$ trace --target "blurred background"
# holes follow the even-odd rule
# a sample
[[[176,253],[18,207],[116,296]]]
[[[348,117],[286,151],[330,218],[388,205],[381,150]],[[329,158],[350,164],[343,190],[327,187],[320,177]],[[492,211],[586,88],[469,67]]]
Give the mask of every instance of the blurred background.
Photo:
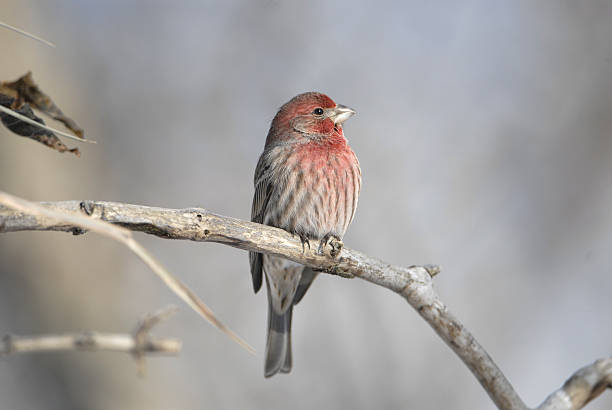
[[[439,263],[444,270],[434,281],[442,298],[485,347],[529,406],[537,405],[577,369],[612,352],[612,112],[612,3],[605,1],[506,2],[498,1],[399,2],[163,1],[43,1],[3,0],[0,20],[42,36],[58,44],[55,50],[6,30],[0,30],[1,80],[13,80],[32,69],[36,81],[98,144],[80,144],[82,158],[60,153],[0,128],[0,189],[33,200],[99,199],[165,207],[201,206],[225,215],[248,219],[253,195],[252,175],[276,108],[298,93],[316,89],[357,110],[344,129],[363,169],[363,187],[356,218],[345,238],[346,245],[395,264]],[[0,409],[306,409],[319,408],[490,409],[494,406],[468,369],[400,297],[365,282],[321,275],[295,312],[293,327],[294,368],[290,376],[262,377],[267,305],[264,293],[253,295],[246,253],[226,246],[163,240],[139,234],[138,239],[209,304],[221,319],[255,347],[258,355],[251,356],[188,309],[127,249],[100,236],[29,232],[0,235],[0,333],[29,334],[86,329],[128,333],[141,315],[171,303],[181,306],[180,313],[153,333],[182,339],[185,347],[178,358],[150,358],[146,378],[139,379],[130,356],[114,353],[76,353],[11,356],[0,360]],[[611,409],[612,394],[605,393],[587,408]]]

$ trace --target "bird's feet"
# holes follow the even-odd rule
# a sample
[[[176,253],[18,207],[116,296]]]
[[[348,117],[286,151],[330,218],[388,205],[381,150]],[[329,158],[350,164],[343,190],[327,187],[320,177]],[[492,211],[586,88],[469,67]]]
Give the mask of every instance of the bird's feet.
[[[305,252],[305,245],[307,245],[310,251],[310,249],[311,249],[309,240],[307,236],[303,234],[299,233],[301,234],[297,234],[299,237],[302,245],[303,255]]]
[[[318,250],[319,255],[324,255],[325,246],[329,245],[331,247],[330,254],[333,258],[339,255],[343,247],[343,243],[341,239],[331,233],[327,233],[321,240]]]

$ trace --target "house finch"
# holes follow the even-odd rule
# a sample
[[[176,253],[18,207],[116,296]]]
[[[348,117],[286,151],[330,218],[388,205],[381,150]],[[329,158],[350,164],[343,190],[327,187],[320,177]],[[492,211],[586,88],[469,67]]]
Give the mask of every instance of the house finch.
[[[263,152],[259,158],[254,177],[255,191],[252,208],[252,221],[280,228],[299,236],[304,244],[310,239],[327,240],[333,237],[341,240],[354,216],[361,184],[361,172],[358,161],[343,134],[342,123],[356,112],[351,109],[336,103],[326,95],[314,91],[298,95],[282,106],[272,121]],[[288,373],[292,366],[291,341],[291,323],[293,306],[299,302],[317,275],[312,269],[279,257],[251,252],[249,256],[254,289],[256,293],[262,285],[262,272],[265,273],[268,301],[268,328],[266,348],[265,376],[269,377],[279,372]]]

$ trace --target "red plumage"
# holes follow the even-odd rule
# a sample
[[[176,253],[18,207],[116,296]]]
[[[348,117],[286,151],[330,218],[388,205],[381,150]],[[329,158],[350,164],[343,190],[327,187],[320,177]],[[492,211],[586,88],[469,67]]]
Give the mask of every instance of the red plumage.
[[[305,239],[318,239],[333,236],[341,240],[355,214],[361,183],[361,173],[358,161],[343,134],[342,123],[355,112],[337,103],[322,93],[308,92],[297,96],[281,107],[273,120],[255,172],[255,192],[252,210],[252,221],[284,229]],[[279,372],[289,372],[291,368],[291,342],[290,331],[293,306],[299,302],[316,276],[312,269],[281,258],[250,252],[251,270],[255,292],[261,287],[263,273],[266,278],[269,305],[265,371],[266,378]]]

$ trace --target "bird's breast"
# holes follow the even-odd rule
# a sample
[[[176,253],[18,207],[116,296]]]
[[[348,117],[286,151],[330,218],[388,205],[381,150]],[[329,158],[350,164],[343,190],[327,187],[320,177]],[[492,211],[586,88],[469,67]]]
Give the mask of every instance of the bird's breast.
[[[343,144],[334,145],[310,142],[293,149],[286,159],[284,166],[277,168],[273,194],[269,206],[273,212],[268,212],[267,223],[298,234],[317,239],[329,233],[342,238],[355,213],[361,182],[361,174],[358,162],[354,153],[342,138]]]

